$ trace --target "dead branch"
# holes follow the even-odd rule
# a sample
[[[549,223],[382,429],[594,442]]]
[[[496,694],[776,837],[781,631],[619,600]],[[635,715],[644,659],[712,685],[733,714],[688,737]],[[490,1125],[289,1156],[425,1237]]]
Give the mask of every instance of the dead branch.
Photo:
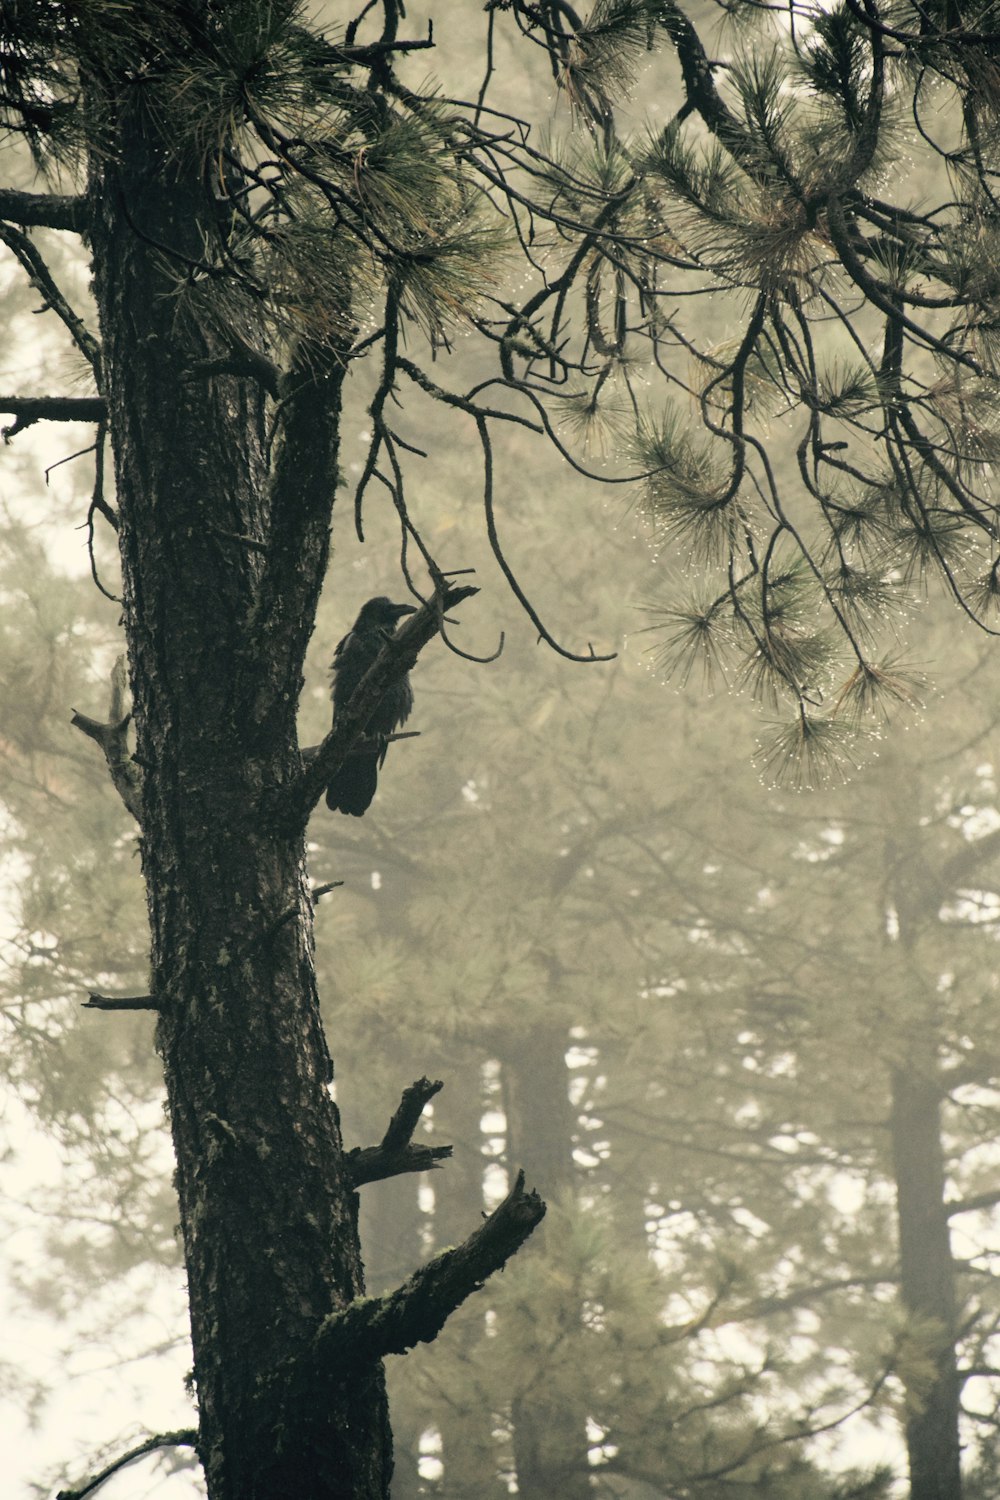
[[[0,412],[14,414],[15,420],[11,426],[0,429],[0,434],[5,444],[13,437],[38,421],[99,422],[106,417],[106,405],[102,397],[62,397],[42,396],[36,397],[0,396]]]
[[[63,323],[77,347],[95,373],[99,376],[101,352],[99,343],[58,286],[46,261],[30,237],[12,225],[0,222],[0,241],[10,249],[26,273],[32,286],[43,298],[43,309],[53,310]]]
[[[366,1183],[408,1173],[436,1169],[438,1161],[451,1156],[453,1149],[452,1145],[432,1146],[412,1143],[412,1136],[427,1102],[444,1087],[442,1081],[431,1081],[424,1076],[406,1089],[379,1145],[349,1151],[346,1158],[349,1177],[355,1188]]]
[[[113,783],[128,811],[141,825],[141,772],[128,747],[127,732],[131,714],[123,711],[125,699],[125,665],[123,657],[118,657],[112,670],[108,723],[99,721],[77,712],[72,713],[71,724],[99,744],[107,762]]]
[[[0,218],[27,227],[40,227],[81,232],[86,228],[88,216],[88,203],[84,196],[40,194],[10,189],[0,189]]]
[[[536,1192],[524,1190],[524,1172],[519,1172],[511,1190],[501,1204],[463,1244],[444,1252],[416,1272],[397,1291],[385,1297],[359,1299],[324,1321],[318,1334],[316,1352],[325,1370],[334,1375],[360,1358],[378,1359],[390,1353],[402,1354],[419,1342],[430,1342],[437,1337],[450,1315],[495,1272],[502,1268],[520,1248],[544,1216],[546,1207]]]
[[[91,1008],[106,1011],[158,1011],[159,1007],[153,995],[127,996],[118,997],[106,996],[96,992],[91,992],[88,999],[82,1003],[83,1008]]]

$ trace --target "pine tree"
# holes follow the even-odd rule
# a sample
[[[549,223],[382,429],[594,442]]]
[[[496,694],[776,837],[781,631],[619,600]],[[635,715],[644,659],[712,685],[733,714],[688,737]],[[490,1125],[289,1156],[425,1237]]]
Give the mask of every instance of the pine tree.
[[[95,422],[95,480],[87,517],[117,534],[132,708],[117,676],[107,723],[79,714],[76,725],[101,747],[123,805],[138,822],[151,931],[151,977],[131,1006],[154,1010],[169,1099],[195,1347],[199,1453],[211,1495],[384,1495],[391,1465],[380,1357],[435,1335],[450,1311],[524,1240],[543,1210],[518,1180],[485,1228],[387,1297],[364,1300],[353,1191],[362,1167],[343,1150],[312,960],[313,899],[305,879],[305,821],[376,700],[469,595],[439,563],[412,508],[415,441],[394,415],[401,396],[450,411],[479,447],[488,549],[541,637],[565,658],[600,659],[565,647],[543,621],[497,530],[494,433],[511,424],[548,436],[576,464],[555,422],[597,444],[634,426],[633,455],[660,547],[706,573],[696,601],[654,604],[666,667],[727,665],[770,706],[790,698],[796,717],[764,753],[767,768],[800,776],[841,761],[860,725],[917,696],[914,672],[875,645],[883,617],[926,572],[938,572],[968,615],[985,619],[999,592],[991,466],[995,448],[993,112],[988,9],[970,26],[947,11],[847,4],[768,35],[748,31],[722,62],[710,58],[691,20],[669,0],[599,2],[585,19],[563,3],[489,9],[482,91],[472,100],[414,85],[406,60],[432,47],[432,35],[403,37],[395,0],[325,37],[288,4],[53,5],[5,6],[0,97],[6,120],[59,191],[0,192],[3,242],[67,333],[90,391],[3,397],[15,435],[39,420]],[[346,381],[367,358],[380,362],[369,391],[370,441],[354,496],[360,534],[377,487],[389,496],[401,531],[406,581],[418,554],[430,577],[429,598],[332,735],[303,757],[296,725],[305,656],[325,575]],[[538,149],[494,65],[505,24],[548,65],[583,126],[568,146]],[[614,114],[651,47],[677,57],[683,99],[671,123],[643,142],[625,138]],[[907,97],[943,188],[932,208],[879,196],[879,174],[900,138],[892,102]],[[44,230],[83,235],[92,255],[98,338],[77,310]],[[443,357],[459,324],[474,330],[498,364],[462,393],[413,350]],[[429,1161],[409,1140],[430,1083],[410,1092],[369,1175]],[[636,377],[638,351],[652,351],[658,372],[697,412],[647,400]],[[708,337],[673,313],[676,288],[716,298],[718,326]],[[801,421],[795,466],[771,462],[766,423]],[[740,1417],[721,1434],[717,1463],[757,1461]],[[932,140],[920,117],[928,88],[954,110],[948,140]],[[523,989],[552,975],[527,937],[513,960]],[[520,261],[532,290],[515,296],[506,266]],[[569,1018],[543,1028],[550,1064]],[[105,973],[135,967],[132,953],[107,957]],[[114,456],[115,496],[103,477],[105,444]],[[731,20],[752,20],[756,5],[732,5]]]
[[[95,6],[84,18],[47,4],[16,9],[3,33],[5,107],[39,159],[76,165],[78,195],[5,193],[6,243],[61,320],[92,373],[97,395],[13,402],[17,431],[38,417],[96,419],[99,466],[93,508],[117,531],[132,705],[128,714],[117,683],[107,723],[78,715],[77,725],[101,746],[124,804],[139,823],[151,942],[149,991],[127,1003],[155,1011],[175,1149],[198,1399],[197,1449],[210,1495],[385,1495],[392,1466],[381,1357],[435,1335],[449,1313],[520,1246],[545,1209],[520,1179],[488,1222],[389,1296],[366,1300],[357,1235],[355,1187],[429,1159],[409,1142],[429,1085],[409,1090],[383,1145],[361,1160],[345,1156],[318,1006],[304,850],[306,818],[391,679],[401,675],[471,589],[453,586],[431,560],[431,597],[400,644],[387,649],[332,733],[307,762],[298,749],[296,722],[303,659],[327,562],[343,382],[351,360],[374,341],[394,351],[404,315],[439,340],[448,320],[494,283],[499,217],[474,190],[449,124],[430,100],[394,101],[385,73],[394,54],[406,51],[390,7],[380,40],[355,45],[355,25],[338,45],[304,28],[292,6]],[[72,307],[21,224],[83,232],[92,252],[100,344]],[[100,483],[106,433],[114,456],[115,502]],[[374,338],[362,326],[377,296],[385,314]]]

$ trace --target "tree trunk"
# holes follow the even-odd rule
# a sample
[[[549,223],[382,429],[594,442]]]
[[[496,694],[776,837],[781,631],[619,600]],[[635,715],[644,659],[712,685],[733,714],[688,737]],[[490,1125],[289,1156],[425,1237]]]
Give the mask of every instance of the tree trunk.
[[[961,1500],[959,1425],[959,1380],[956,1358],[955,1272],[945,1209],[945,1178],[941,1135],[940,1086],[932,1053],[912,1059],[910,1067],[894,1071],[892,1082],[891,1135],[897,1198],[902,1299],[907,1310],[919,1323],[921,1341],[928,1341],[935,1373],[931,1383],[909,1393],[906,1438],[911,1480],[911,1500]]]
[[[201,164],[170,158],[145,107],[140,82],[105,94],[109,133],[92,165],[94,276],[104,344],[103,380],[115,457],[137,758],[143,771],[142,848],[151,930],[151,972],[176,1158],[200,1424],[199,1448],[211,1500],[381,1500],[388,1492],[391,1452],[382,1368],[376,1360],[336,1373],[311,1358],[321,1321],[363,1291],[354,1195],[345,1177],[338,1114],[328,1089],[332,1071],[318,1011],[303,828],[268,823],[260,814],[261,793],[287,782],[300,767],[295,726],[301,663],[323,577],[335,479],[341,367],[314,349],[285,407],[270,487],[265,477],[262,401],[251,380],[203,374],[200,363],[225,355],[177,295],[195,274],[206,238],[218,231]]]
[[[437,1246],[456,1242],[464,1225],[480,1217],[483,1210],[483,1182],[485,1162],[482,1152],[483,1093],[478,1060],[468,1054],[459,1061],[453,1056],[448,1059],[449,1070],[463,1085],[443,1092],[434,1117],[441,1137],[454,1144],[454,1158],[446,1176],[434,1177],[435,1203],[433,1226]],[[499,1444],[494,1434],[495,1414],[475,1379],[469,1379],[463,1401],[443,1400],[438,1421],[442,1442],[443,1476],[438,1492],[449,1500],[466,1500],[470,1496],[499,1500],[508,1493],[499,1476]],[[449,1330],[449,1348],[441,1354],[473,1371],[485,1337],[484,1320],[486,1310],[475,1300]]]
[[[508,1053],[503,1060],[504,1101],[507,1120],[508,1161],[523,1162],[531,1176],[545,1182],[553,1197],[568,1199],[574,1190],[573,1118],[568,1095],[568,1074],[565,1058],[568,1040],[563,1027],[538,1028],[523,1038],[516,1055]],[[586,1411],[548,1394],[554,1385],[545,1371],[537,1371],[530,1393],[512,1402],[515,1464],[519,1495],[525,1500],[584,1500],[591,1495],[588,1467]]]
[[[908,1385],[905,1430],[913,1500],[961,1500],[959,1420],[960,1386],[957,1364],[955,1267],[951,1251],[947,1214],[941,1107],[943,1092],[939,1071],[935,983],[920,960],[920,941],[924,932],[939,920],[940,905],[950,892],[942,883],[939,856],[912,815],[915,806],[923,805],[912,775],[903,774],[898,757],[893,754],[882,767],[880,809],[887,820],[886,883],[898,926],[897,962],[910,975],[912,1002],[905,1020],[902,1062],[891,1068],[890,1135],[896,1191],[902,1304],[914,1321],[920,1352],[930,1359],[934,1376]]]
[[[666,1182],[677,1169],[670,1147],[663,1147],[654,1154],[650,1152],[648,1140],[632,1131],[614,1106],[609,1111],[610,1119],[604,1118],[599,1100],[592,1108],[603,1120],[601,1131],[609,1146],[607,1159],[597,1170],[603,1179],[614,1213],[616,1240],[631,1251],[645,1256],[650,1253],[651,1239],[646,1226],[649,1219],[648,1204],[671,1194],[666,1189]],[[603,1043],[600,1052],[600,1067],[611,1079],[615,1097],[619,1097],[621,1085],[613,1080],[630,1078],[633,1071],[624,1047]]]

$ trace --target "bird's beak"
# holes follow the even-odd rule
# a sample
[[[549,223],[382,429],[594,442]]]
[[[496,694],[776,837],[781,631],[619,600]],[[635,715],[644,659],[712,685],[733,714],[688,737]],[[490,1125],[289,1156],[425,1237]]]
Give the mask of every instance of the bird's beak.
[[[406,615],[410,615],[416,613],[416,607],[406,604],[403,604],[394,606],[394,612],[397,620]]]

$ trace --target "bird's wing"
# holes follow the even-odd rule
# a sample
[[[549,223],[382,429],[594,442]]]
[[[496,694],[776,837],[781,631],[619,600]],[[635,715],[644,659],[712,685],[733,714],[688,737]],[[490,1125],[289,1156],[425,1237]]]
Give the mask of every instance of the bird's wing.
[[[330,670],[336,670],[342,656],[351,640],[353,635],[353,631],[349,631],[336,645],[332,661],[330,665]]]

